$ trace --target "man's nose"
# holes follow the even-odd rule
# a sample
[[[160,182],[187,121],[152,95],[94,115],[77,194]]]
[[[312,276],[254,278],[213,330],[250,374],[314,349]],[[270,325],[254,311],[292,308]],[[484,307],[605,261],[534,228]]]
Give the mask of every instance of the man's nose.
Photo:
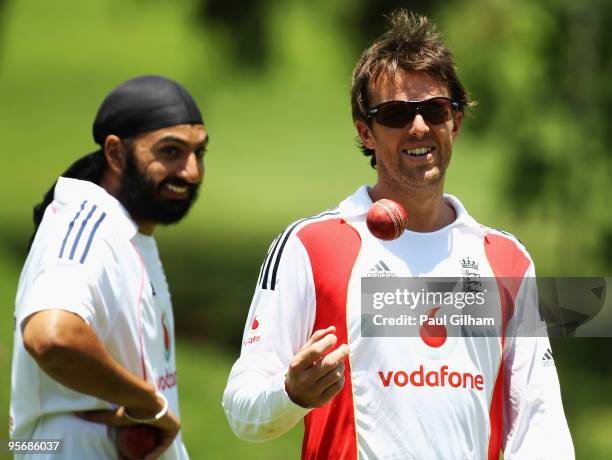
[[[181,169],[180,176],[189,182],[193,184],[201,182],[204,172],[204,168],[202,160],[192,151],[187,157],[184,162]]]
[[[409,134],[418,138],[421,138],[431,130],[421,115],[417,113],[411,125],[409,125]]]

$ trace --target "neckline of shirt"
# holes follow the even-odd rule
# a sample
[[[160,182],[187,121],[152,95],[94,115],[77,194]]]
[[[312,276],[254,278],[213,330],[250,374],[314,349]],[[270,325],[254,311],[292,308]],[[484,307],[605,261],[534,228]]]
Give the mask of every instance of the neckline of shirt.
[[[439,229],[432,232],[417,232],[409,230],[405,230],[404,235],[409,235],[415,237],[429,237],[438,235],[446,232],[460,225],[464,225],[471,227],[478,225],[469,214],[459,199],[453,195],[445,193],[443,196],[445,201],[452,206],[456,214],[455,220],[449,224]],[[354,217],[363,216],[364,218],[373,202],[370,197],[367,185],[362,185],[350,196],[340,203],[340,209],[342,214],[347,217]]]

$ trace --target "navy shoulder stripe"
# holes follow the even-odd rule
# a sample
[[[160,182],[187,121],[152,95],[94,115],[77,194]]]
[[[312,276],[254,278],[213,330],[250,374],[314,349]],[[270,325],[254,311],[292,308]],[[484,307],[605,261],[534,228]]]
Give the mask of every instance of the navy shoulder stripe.
[[[496,230],[503,234],[504,234],[513,238],[517,240],[521,245],[525,246],[521,240],[516,236],[508,232],[498,228],[493,228]]]
[[[270,256],[273,251],[275,251],[276,247],[277,247],[278,241],[282,235],[282,233],[276,237],[270,245],[263,264],[261,266],[257,284],[260,285],[262,284],[262,280],[264,272],[264,268],[267,267]]]
[[[81,223],[80,229],[79,230],[74,241],[70,254],[69,259],[73,260],[76,249],[83,232],[89,220],[97,209],[97,205],[93,205],[93,206],[87,216]]]
[[[88,201],[84,200],[81,205],[75,216],[69,224],[60,249],[59,258],[65,257],[69,260],[76,260],[75,257],[80,248],[84,248],[79,261],[82,265],[85,262],[98,229],[106,217],[106,213],[95,204],[92,204],[91,207],[87,206]],[[72,230],[76,225],[80,218],[80,222],[79,229],[74,238],[69,254],[65,254],[65,250],[68,242],[72,234]]]
[[[98,228],[106,216],[106,212],[103,212],[94,225],[92,230],[87,241],[86,247],[80,260],[80,263],[83,264],[86,259],[93,240],[96,232],[97,232]]]
[[[262,289],[275,290],[278,270],[283,251],[289,238],[297,226],[307,221],[340,214],[341,213],[334,208],[314,216],[308,217],[300,220],[291,225],[275,239],[262,266],[258,283]]]
[[[62,258],[66,243],[71,233],[73,228],[76,221],[79,217],[84,208],[87,203],[87,200],[84,200],[81,204],[80,208],[76,214],[71,222],[69,223],[68,228],[62,243],[59,255],[59,258]]]

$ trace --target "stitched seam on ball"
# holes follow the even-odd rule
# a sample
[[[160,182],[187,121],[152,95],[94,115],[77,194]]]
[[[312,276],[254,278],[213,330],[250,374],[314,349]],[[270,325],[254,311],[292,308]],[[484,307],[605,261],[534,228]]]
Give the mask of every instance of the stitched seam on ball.
[[[392,208],[393,215],[393,219],[395,231],[395,239],[396,239],[400,236],[402,232],[401,223],[401,216],[397,208],[393,207],[395,208]]]
[[[398,227],[399,222],[397,221],[397,217],[396,210],[389,204],[388,200],[384,199],[384,201],[382,200],[381,204],[383,208],[386,212],[389,217],[390,217],[394,227],[394,239],[398,238],[399,234],[400,234],[400,230]]]

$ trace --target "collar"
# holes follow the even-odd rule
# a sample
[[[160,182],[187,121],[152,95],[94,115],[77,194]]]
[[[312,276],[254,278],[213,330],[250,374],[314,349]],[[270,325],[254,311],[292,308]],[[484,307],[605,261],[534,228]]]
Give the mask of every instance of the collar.
[[[86,198],[103,207],[105,212],[110,216],[118,227],[122,235],[126,236],[131,240],[138,232],[138,228],[135,222],[131,218],[127,211],[120,202],[103,188],[91,182],[71,178],[59,177],[54,192],[54,199],[60,203],[67,204]]]
[[[364,218],[373,202],[370,197],[367,185],[362,185],[350,196],[341,202],[339,206],[342,216],[347,218],[354,217],[362,217]],[[457,226],[464,226],[482,233],[482,226],[475,221],[469,214],[459,199],[453,195],[449,194],[443,194],[444,200],[453,207],[456,213],[456,219],[450,224],[437,231],[448,230]]]

